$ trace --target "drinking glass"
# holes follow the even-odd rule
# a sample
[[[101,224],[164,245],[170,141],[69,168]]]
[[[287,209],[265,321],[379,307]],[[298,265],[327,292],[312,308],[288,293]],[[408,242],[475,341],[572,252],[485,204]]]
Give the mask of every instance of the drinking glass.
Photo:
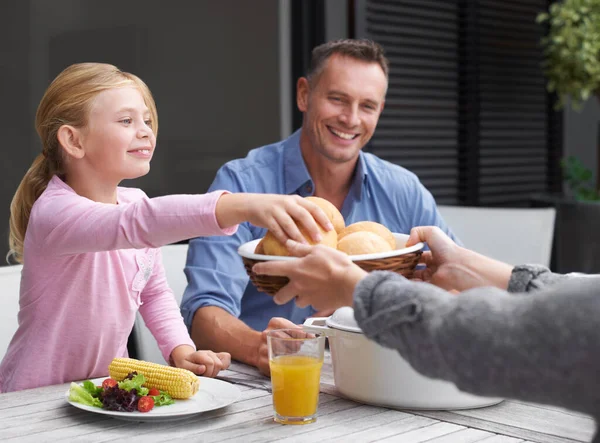
[[[272,387],[274,414],[275,421],[284,424],[307,424],[316,421],[319,394],[321,369],[323,364],[325,339],[323,334],[305,332],[301,328],[293,329],[274,329],[267,333],[267,337]]]

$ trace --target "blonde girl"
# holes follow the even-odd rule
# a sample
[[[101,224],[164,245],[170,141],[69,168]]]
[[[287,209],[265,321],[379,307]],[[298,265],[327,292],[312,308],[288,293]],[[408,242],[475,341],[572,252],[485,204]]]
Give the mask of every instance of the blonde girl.
[[[23,263],[20,298],[19,326],[0,365],[0,393],[106,375],[110,360],[127,354],[127,343],[138,309],[158,343],[164,358],[172,364],[206,376],[214,376],[231,362],[229,354],[197,351],[185,327],[176,302],[166,281],[159,246],[202,235],[232,235],[243,220],[270,229],[284,242],[287,238],[304,240],[294,221],[302,223],[316,241],[319,237],[318,223],[326,229],[332,229],[325,215],[313,204],[298,197],[261,194],[230,194],[224,190],[202,195],[173,195],[149,199],[140,189],[118,187],[120,181],[148,174],[156,142],[158,123],[156,107],[148,87],[137,77],[106,64],[85,63],[69,66],[50,84],[37,110],[36,126],[43,148],[19,185],[10,208],[10,246],[15,257]]]

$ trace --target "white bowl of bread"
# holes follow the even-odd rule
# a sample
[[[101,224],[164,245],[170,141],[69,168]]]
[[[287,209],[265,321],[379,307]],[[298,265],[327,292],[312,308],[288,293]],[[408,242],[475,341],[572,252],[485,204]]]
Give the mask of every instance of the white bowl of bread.
[[[349,255],[350,259],[363,269],[369,272],[376,270],[385,270],[399,273],[407,278],[411,277],[418,262],[424,245],[419,243],[409,247],[405,246],[409,236],[401,233],[394,233],[381,224],[370,221],[362,221],[346,226],[343,217],[334,205],[324,199],[317,197],[305,197],[318,205],[329,218],[335,228],[330,231],[322,231],[323,240],[319,243],[339,250]],[[273,295],[289,281],[286,277],[257,275],[252,271],[252,267],[255,263],[263,261],[274,261],[296,260],[287,250],[271,233],[267,233],[262,239],[255,239],[240,246],[238,252],[242,258],[247,272],[251,280],[258,290]],[[305,235],[310,244],[315,243]]]

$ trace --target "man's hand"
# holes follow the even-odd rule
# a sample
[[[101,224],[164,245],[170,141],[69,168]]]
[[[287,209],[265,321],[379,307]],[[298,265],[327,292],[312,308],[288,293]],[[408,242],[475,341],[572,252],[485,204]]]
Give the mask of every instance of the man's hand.
[[[441,229],[435,226],[426,226],[413,228],[406,246],[411,246],[419,242],[426,242],[430,250],[424,251],[420,259],[420,263],[426,266],[424,269],[416,270],[413,278],[434,284],[442,288],[449,290],[455,289],[458,282],[456,281],[456,273],[453,267],[460,261],[460,247],[453,242]]]
[[[275,329],[296,328],[301,328],[301,327],[284,318],[278,317],[274,317],[269,322],[266,329],[261,333],[261,340],[258,349],[258,357],[256,365],[260,372],[269,377],[270,373],[269,358],[268,354],[267,335],[268,331]]]
[[[414,279],[425,281],[450,291],[462,291],[476,287],[489,286],[495,286],[502,289],[506,289],[513,267],[509,265],[461,247],[454,243],[440,228],[433,226],[427,226],[413,228],[406,246],[415,244],[421,241],[428,244],[430,251],[424,251],[419,262],[426,265],[425,269],[415,271]]]

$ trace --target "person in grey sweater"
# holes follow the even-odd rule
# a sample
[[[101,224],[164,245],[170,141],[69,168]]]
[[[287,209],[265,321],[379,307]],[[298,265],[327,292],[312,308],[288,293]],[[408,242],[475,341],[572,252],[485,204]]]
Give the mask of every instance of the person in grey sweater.
[[[483,396],[511,398],[560,406],[592,415],[599,423],[600,412],[600,276],[576,274],[558,275],[539,265],[511,266],[458,246],[436,227],[419,227],[412,230],[408,245],[426,241],[430,250],[423,253],[421,261],[427,266],[415,272],[416,282],[394,273],[377,271],[368,274],[357,266],[344,253],[322,246],[309,246],[289,241],[286,246],[300,260],[257,263],[252,270],[260,274],[287,276],[291,281],[274,296],[277,303],[285,303],[294,298],[299,306],[312,305],[318,310],[333,309],[343,306],[353,306],[356,320],[366,336],[384,346],[395,349],[418,371],[429,377],[451,381],[461,390]],[[600,442],[598,434],[594,440]]]

